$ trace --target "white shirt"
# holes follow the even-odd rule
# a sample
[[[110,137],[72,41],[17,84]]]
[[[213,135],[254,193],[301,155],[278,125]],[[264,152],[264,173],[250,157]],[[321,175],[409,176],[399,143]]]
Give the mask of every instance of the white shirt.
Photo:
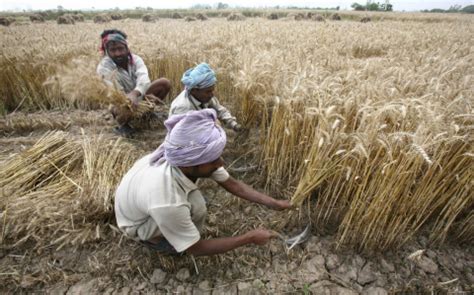
[[[169,116],[177,114],[183,114],[189,111],[198,110],[206,108],[212,108],[216,111],[218,119],[228,127],[233,129],[237,125],[236,118],[223,106],[219,102],[215,96],[207,103],[203,104],[191,95],[188,91],[184,90],[174,99],[170,107]]]
[[[188,201],[188,196],[194,191],[198,190],[197,186],[183,174],[179,168],[170,165],[165,161],[157,166],[150,165],[151,153],[136,162],[123,178],[116,191],[115,200],[115,211],[117,223],[120,229],[135,238],[137,237],[141,240],[147,240],[157,235],[141,225],[153,222],[157,224],[160,232],[178,252],[182,252],[200,240],[200,234],[191,217],[191,205]],[[213,173],[210,178],[218,182],[224,182],[230,177],[227,171],[222,167]]]
[[[111,86],[117,86],[127,94],[133,90],[138,90],[142,97],[146,92],[150,84],[150,80],[146,66],[143,61],[139,56],[132,54],[133,63],[129,61],[128,67],[128,71],[116,65],[110,57],[106,56],[101,60],[97,68],[97,73],[101,76],[103,80]],[[114,81],[119,85],[115,85]]]

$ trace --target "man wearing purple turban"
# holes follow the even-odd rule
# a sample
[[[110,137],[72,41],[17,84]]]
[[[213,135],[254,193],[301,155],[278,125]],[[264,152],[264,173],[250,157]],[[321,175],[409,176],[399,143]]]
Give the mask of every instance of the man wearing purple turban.
[[[100,49],[103,55],[103,57],[97,68],[97,73],[103,78],[105,82],[112,86],[118,86],[127,96],[130,100],[133,108],[137,107],[139,102],[146,96],[151,99],[156,103],[163,101],[170,90],[170,82],[165,78],[161,78],[151,82],[149,77],[147,68],[142,59],[137,55],[131,53],[128,46],[127,35],[119,30],[113,29],[111,30],[105,30],[101,35],[101,44]],[[115,106],[111,109],[112,114],[117,121],[119,125],[115,130],[118,134],[129,135],[134,131],[128,123],[131,119],[130,112]]]
[[[287,200],[277,200],[256,191],[249,186],[234,179],[223,167],[224,163],[221,156],[226,143],[226,133],[216,122],[216,113],[212,108],[198,111],[191,111],[185,114],[172,116],[164,123],[168,131],[165,140],[156,151],[138,160],[123,178],[117,189],[115,199],[115,209],[117,224],[124,233],[150,247],[164,253],[173,254],[185,252],[195,255],[208,255],[222,253],[247,244],[263,245],[273,237],[273,233],[265,229],[252,230],[240,236],[203,240],[200,233],[207,214],[206,201],[196,185],[197,178],[211,178],[232,194],[249,201],[265,205],[270,208],[277,210],[287,209],[291,206]]]
[[[179,114],[185,113],[189,111],[210,108],[216,111],[218,119],[224,123],[229,128],[238,131],[242,130],[241,125],[237,123],[236,118],[223,106],[222,106],[214,95],[215,85],[217,81],[215,73],[209,66],[207,63],[201,63],[195,67],[187,70],[183,75],[181,81],[185,87],[184,91],[179,94],[173,101],[170,108],[169,116]]]

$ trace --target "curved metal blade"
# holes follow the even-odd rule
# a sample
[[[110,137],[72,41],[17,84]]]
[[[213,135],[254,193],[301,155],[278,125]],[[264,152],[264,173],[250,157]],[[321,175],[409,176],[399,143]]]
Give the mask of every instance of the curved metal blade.
[[[311,231],[311,224],[307,225],[303,232],[293,237],[286,240],[285,241],[286,244],[289,245],[288,250],[290,250],[295,246],[302,243],[306,242],[309,239]]]

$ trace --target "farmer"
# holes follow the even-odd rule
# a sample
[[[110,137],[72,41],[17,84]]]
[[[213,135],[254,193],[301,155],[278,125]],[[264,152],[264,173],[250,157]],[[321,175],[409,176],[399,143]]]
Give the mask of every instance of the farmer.
[[[156,151],[138,160],[123,178],[117,189],[115,199],[115,213],[118,226],[124,233],[145,245],[162,253],[173,254],[185,252],[195,255],[209,255],[225,252],[247,244],[264,245],[274,234],[267,229],[256,229],[238,236],[203,240],[200,233],[207,216],[206,201],[196,185],[197,178],[211,178],[229,192],[243,199],[264,205],[275,210],[282,210],[290,207],[288,200],[276,200],[231,177],[223,166],[224,162],[221,157],[226,141],[226,133],[216,122],[216,113],[212,108],[198,111],[191,111],[184,114],[171,116],[165,123],[168,132],[165,140]]]
[[[235,131],[241,131],[242,127],[225,107],[221,105],[214,95],[216,80],[215,72],[206,63],[202,63],[194,68],[188,69],[184,74],[181,80],[185,87],[185,88],[173,101],[170,109],[169,116],[177,114],[182,114],[192,110],[197,110],[211,108],[215,110],[218,118],[225,126],[234,130]]]
[[[170,82],[165,78],[161,78],[150,82],[147,68],[140,57],[130,52],[127,41],[127,35],[120,30],[112,29],[103,31],[101,35],[101,50],[103,57],[97,68],[97,72],[107,84],[117,86],[126,94],[127,98],[131,100],[132,109],[136,109],[140,101],[146,96],[156,103],[158,103],[165,98],[170,89]],[[122,135],[130,135],[134,131],[129,124],[131,117],[130,112],[117,106],[112,106],[111,113],[118,122],[119,126],[115,128],[116,132]]]

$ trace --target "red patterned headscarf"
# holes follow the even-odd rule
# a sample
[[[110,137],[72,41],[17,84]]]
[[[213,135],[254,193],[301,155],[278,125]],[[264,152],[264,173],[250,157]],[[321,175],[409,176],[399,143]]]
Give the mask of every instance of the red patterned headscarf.
[[[130,51],[128,47],[128,43],[126,39],[123,35],[116,33],[112,33],[105,36],[101,39],[101,43],[100,50],[102,54],[102,55],[106,55],[108,56],[107,48],[107,44],[112,41],[120,43],[125,45],[129,51],[129,62],[133,64],[133,59]]]
[[[100,50],[105,56],[107,53],[107,44],[112,41],[124,44],[128,49],[128,43],[123,35],[117,33],[113,33],[105,36],[101,39],[101,43]]]

